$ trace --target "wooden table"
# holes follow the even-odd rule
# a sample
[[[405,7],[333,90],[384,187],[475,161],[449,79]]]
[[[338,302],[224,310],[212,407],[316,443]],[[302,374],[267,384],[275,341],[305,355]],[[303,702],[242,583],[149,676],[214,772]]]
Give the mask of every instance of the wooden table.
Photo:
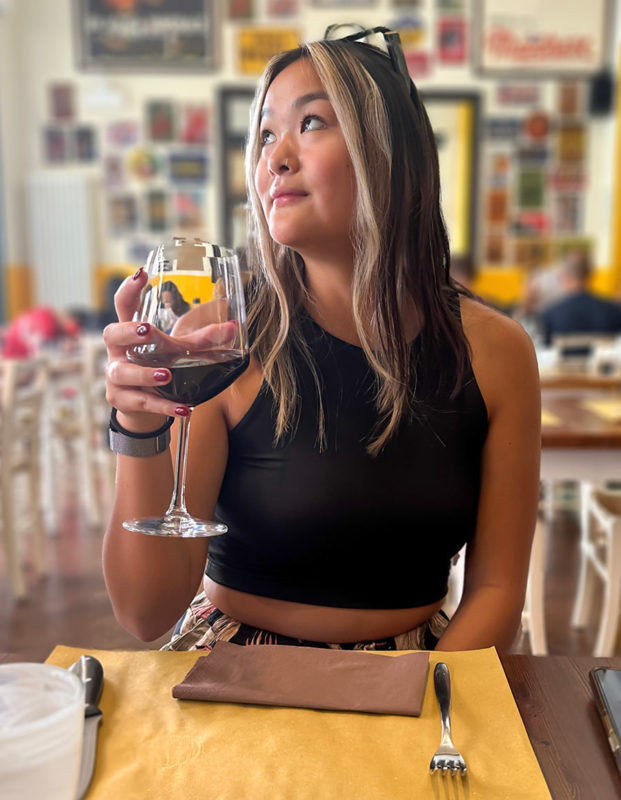
[[[619,800],[621,796],[621,777],[609,747],[604,728],[596,710],[588,673],[594,666],[613,666],[621,669],[621,658],[610,659],[582,657],[552,656],[502,655],[501,661],[536,756],[554,800],[567,800],[574,798],[585,800]]]
[[[501,655],[501,661],[532,746],[551,793],[553,800],[618,800],[621,796],[621,778],[610,750],[602,723],[596,711],[588,673],[594,666],[610,666],[621,669],[621,658],[604,658],[553,656]],[[16,654],[0,653],[0,664],[23,660]]]
[[[542,436],[541,476],[543,480],[585,480],[600,482],[621,478],[621,423],[608,421],[583,406],[585,399],[603,400],[615,397],[621,399],[621,393],[611,389],[543,388],[542,393],[542,409],[556,416],[558,423],[554,425],[542,425]]]
[[[540,371],[540,384],[543,389],[553,389],[558,388],[587,390],[592,389],[617,389],[621,388],[621,374],[603,375],[592,372],[563,370],[551,370],[548,369]]]

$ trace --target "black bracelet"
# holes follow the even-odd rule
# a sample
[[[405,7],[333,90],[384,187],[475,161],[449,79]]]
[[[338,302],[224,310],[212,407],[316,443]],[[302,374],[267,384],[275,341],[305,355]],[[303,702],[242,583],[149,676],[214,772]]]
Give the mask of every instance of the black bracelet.
[[[128,431],[118,422],[117,415],[117,409],[113,407],[111,411],[110,420],[110,430],[121,434],[127,437],[137,439],[147,439],[156,438],[160,436],[170,429],[175,420],[175,417],[169,416],[166,422],[159,428],[152,432],[140,433]]]

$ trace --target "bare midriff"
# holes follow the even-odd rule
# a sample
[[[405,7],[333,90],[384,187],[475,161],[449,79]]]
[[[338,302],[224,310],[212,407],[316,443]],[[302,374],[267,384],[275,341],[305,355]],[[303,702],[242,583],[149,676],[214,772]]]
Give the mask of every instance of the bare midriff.
[[[292,602],[245,593],[219,584],[205,576],[204,581],[205,593],[214,605],[228,616],[252,626],[295,638],[307,639],[312,641],[342,643],[381,639],[406,632],[422,624],[441,608],[443,600],[421,607],[394,609],[374,609],[340,608]]]

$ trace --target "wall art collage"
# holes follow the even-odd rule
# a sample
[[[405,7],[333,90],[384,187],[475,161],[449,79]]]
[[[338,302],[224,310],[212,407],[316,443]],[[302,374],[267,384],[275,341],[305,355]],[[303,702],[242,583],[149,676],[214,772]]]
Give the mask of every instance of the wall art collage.
[[[597,36],[608,0],[593,0],[594,17],[582,34],[595,61],[587,63],[574,50],[565,66],[562,40],[542,75],[520,59],[514,31],[524,29],[524,19],[508,0],[343,0],[137,0],[72,0],[76,25],[75,63],[83,74],[98,73],[127,82],[160,73],[165,80],[185,72],[194,78],[209,77],[202,103],[180,91],[141,99],[139,113],[109,113],[93,122],[93,115],[81,114],[81,81],[58,80],[49,85],[49,115],[42,129],[43,163],[54,166],[79,165],[99,171],[106,198],[106,230],[115,241],[125,240],[132,258],[146,249],[145,240],[177,230],[198,235],[217,216],[214,234],[237,246],[245,235],[245,195],[243,149],[253,84],[270,56],[303,40],[312,10],[332,9],[335,21],[362,17],[381,6],[381,21],[399,32],[409,72],[428,99],[431,122],[436,131],[442,174],[442,194],[454,252],[480,263],[530,265],[551,260],[572,243],[584,240],[589,125],[588,90],[594,71],[606,62],[605,42]],[[546,13],[551,19],[580,0],[550,0]],[[580,33],[569,19],[558,36],[573,40]],[[515,42],[503,56],[499,41]],[[241,109],[233,123],[229,118],[235,106]],[[213,192],[219,208],[207,207]],[[141,32],[147,29],[154,35],[147,42]]]

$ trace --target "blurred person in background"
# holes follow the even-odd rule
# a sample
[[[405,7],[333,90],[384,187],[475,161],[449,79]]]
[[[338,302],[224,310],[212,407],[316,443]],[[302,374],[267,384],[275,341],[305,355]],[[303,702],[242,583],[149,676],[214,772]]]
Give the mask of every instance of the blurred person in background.
[[[536,267],[530,271],[525,281],[522,295],[519,301],[505,310],[521,324],[535,343],[540,343],[541,337],[539,318],[543,309],[564,296],[564,291],[561,280],[561,264]]]
[[[8,326],[5,330],[2,343],[2,358],[29,358],[39,353],[48,346],[68,341],[73,343],[81,332],[80,326],[76,320],[68,314],[45,306],[40,306],[28,310],[18,315]]]
[[[615,335],[621,333],[621,304],[598,296],[587,288],[593,271],[590,257],[582,251],[573,251],[568,254],[559,271],[559,281],[562,294],[561,298],[545,306],[538,314],[538,325],[546,346],[552,346],[555,336],[577,334],[606,334]]]

